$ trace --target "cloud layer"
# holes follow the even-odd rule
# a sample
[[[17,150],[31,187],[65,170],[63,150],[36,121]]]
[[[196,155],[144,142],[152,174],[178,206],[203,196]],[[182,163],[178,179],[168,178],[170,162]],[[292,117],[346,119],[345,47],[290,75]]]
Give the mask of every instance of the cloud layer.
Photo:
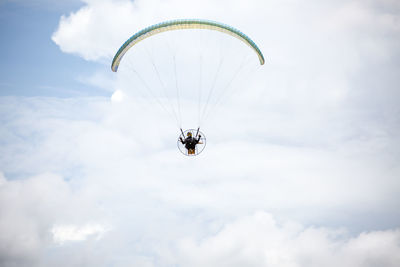
[[[397,266],[400,259],[398,255],[400,248],[398,244],[400,236],[400,230],[362,233],[358,237],[351,238],[347,237],[344,231],[325,228],[311,227],[305,228],[298,224],[291,222],[286,222],[279,225],[270,214],[259,212],[252,216],[243,218],[227,225],[220,231],[214,235],[203,239],[197,242],[193,240],[184,240],[180,245],[182,261],[182,266],[283,266],[287,267],[298,266]]]
[[[2,266],[72,266],[124,266],[128,265],[149,266],[319,266],[397,266],[400,260],[400,230],[370,231],[351,236],[344,228],[334,228],[302,225],[294,221],[278,220],[268,213],[260,212],[234,219],[229,219],[224,216],[210,216],[210,211],[195,212],[191,209],[179,212],[176,205],[149,203],[157,200],[145,194],[137,193],[136,197],[128,197],[122,193],[121,200],[102,193],[103,207],[95,212],[94,208],[100,204],[90,203],[94,195],[86,190],[72,190],[69,184],[58,177],[50,175],[42,175],[22,181],[6,181],[2,177],[0,189],[1,195],[0,201],[2,218],[0,230],[2,234],[0,255]],[[87,223],[95,219],[96,215],[108,219],[107,224]],[[113,229],[106,230],[109,223],[114,225]],[[133,203],[141,201],[139,206]]]
[[[237,132],[229,143],[211,131],[211,136],[215,136],[202,155],[189,161],[177,151],[175,131],[168,121],[152,124],[154,113],[131,116],[149,108],[144,105],[116,105],[108,99],[32,99],[8,98],[3,100],[10,105],[3,117],[4,154],[2,170],[13,179],[2,177],[0,189],[2,218],[2,261],[5,266],[26,265],[51,266],[62,261],[66,265],[98,266],[115,265],[171,266],[214,265],[294,266],[327,265],[340,261],[343,266],[374,266],[383,262],[389,266],[398,264],[398,230],[384,230],[398,225],[397,178],[398,169],[387,170],[391,162],[376,160],[374,138],[359,144],[348,144],[337,150],[328,150],[324,147],[302,147],[285,144],[276,144],[249,139]],[[305,247],[304,242],[310,243],[310,247]],[[87,108],[82,103],[91,103]]]

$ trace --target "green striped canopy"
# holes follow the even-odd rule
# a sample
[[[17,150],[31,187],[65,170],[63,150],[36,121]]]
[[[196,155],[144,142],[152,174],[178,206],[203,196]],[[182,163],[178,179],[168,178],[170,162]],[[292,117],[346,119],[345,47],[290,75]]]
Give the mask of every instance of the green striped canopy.
[[[174,30],[193,29],[206,29],[219,31],[230,35],[242,41],[255,51],[259,59],[260,64],[263,65],[265,62],[263,55],[261,51],[255,43],[246,35],[240,31],[228,25],[213,21],[208,20],[194,19],[184,19],[180,20],[176,20],[168,21],[156,24],[148,27],[140,31],[135,34],[124,43],[120,48],[114,57],[111,68],[115,73],[118,69],[121,59],[130,48],[139,42],[149,37],[162,32]]]

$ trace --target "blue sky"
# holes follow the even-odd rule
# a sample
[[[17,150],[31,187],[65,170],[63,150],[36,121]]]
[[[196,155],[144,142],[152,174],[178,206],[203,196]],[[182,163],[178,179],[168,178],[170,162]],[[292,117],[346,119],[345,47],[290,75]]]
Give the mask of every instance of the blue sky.
[[[105,93],[97,88],[88,86],[82,86],[77,77],[86,75],[98,66],[76,56],[62,53],[55,43],[51,39],[51,35],[55,30],[62,14],[68,14],[83,4],[76,1],[56,4],[43,2],[36,4],[21,2],[5,2],[0,4],[1,33],[3,41],[1,45],[1,95],[44,96],[69,97],[75,95],[101,95]]]
[[[203,0],[110,0],[32,1],[0,1],[1,57],[0,92],[0,266],[28,266],[164,266],[351,267],[398,267],[400,263],[400,126],[400,85],[400,6],[397,0],[374,1],[300,0]],[[198,35],[190,40],[179,31],[161,38],[149,38],[127,52],[117,74],[110,70],[111,61],[118,48],[138,30],[158,22],[178,18],[201,18],[219,21],[234,26],[252,38],[264,53],[266,64],[256,69],[249,82],[236,84],[238,90],[227,97],[201,128],[207,138],[207,146],[201,154],[193,158],[184,157],[176,147],[179,130],[174,120],[150,97],[132,69],[139,71],[152,88],[160,87],[149,57],[159,59],[161,78],[175,77],[166,60],[175,60],[164,44],[184,44],[203,40],[212,47],[203,54],[211,59],[211,66],[203,73],[206,78],[219,64],[218,57],[222,52],[231,53],[223,66],[228,74],[241,49],[248,49],[233,39]],[[197,77],[187,65],[194,62],[185,49],[175,59],[185,67],[178,68],[183,88],[181,105],[185,128],[197,128],[197,119],[190,110],[197,110],[197,99],[191,98]],[[175,83],[168,81],[166,88],[175,92]],[[257,56],[250,50],[250,56],[257,65]],[[169,94],[174,105],[179,98]]]

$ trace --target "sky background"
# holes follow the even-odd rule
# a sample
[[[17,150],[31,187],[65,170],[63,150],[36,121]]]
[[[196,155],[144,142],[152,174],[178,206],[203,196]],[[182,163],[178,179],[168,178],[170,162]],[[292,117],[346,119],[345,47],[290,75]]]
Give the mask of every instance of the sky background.
[[[400,266],[400,104],[400,3],[395,0],[304,1],[300,0],[197,1],[161,0],[77,0],[49,1],[0,0],[1,63],[0,86],[0,266],[7,266],[307,266]],[[266,64],[259,68],[245,88],[232,95],[202,129],[208,141],[204,152],[195,158],[187,158],[177,150],[176,140],[179,133],[173,120],[159,107],[134,96],[131,84],[110,70],[111,59],[123,42],[143,27],[166,20],[179,18],[202,18],[220,21],[240,29],[256,42],[266,57]]]

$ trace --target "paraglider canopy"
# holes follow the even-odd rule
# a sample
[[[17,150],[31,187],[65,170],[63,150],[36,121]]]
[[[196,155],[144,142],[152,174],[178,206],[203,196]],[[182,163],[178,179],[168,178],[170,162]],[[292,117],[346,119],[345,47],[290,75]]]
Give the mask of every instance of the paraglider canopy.
[[[139,42],[149,37],[162,32],[174,30],[193,29],[205,29],[214,30],[229,34],[234,37],[242,41],[250,47],[255,51],[259,59],[261,66],[265,63],[264,57],[261,51],[255,43],[246,35],[240,31],[228,25],[221,23],[209,20],[195,19],[183,19],[179,20],[173,20],[160,23],[150,26],[140,31],[135,34],[124,43],[118,51],[113,59],[111,69],[115,72],[118,70],[119,64],[122,58],[127,51],[133,46]]]

